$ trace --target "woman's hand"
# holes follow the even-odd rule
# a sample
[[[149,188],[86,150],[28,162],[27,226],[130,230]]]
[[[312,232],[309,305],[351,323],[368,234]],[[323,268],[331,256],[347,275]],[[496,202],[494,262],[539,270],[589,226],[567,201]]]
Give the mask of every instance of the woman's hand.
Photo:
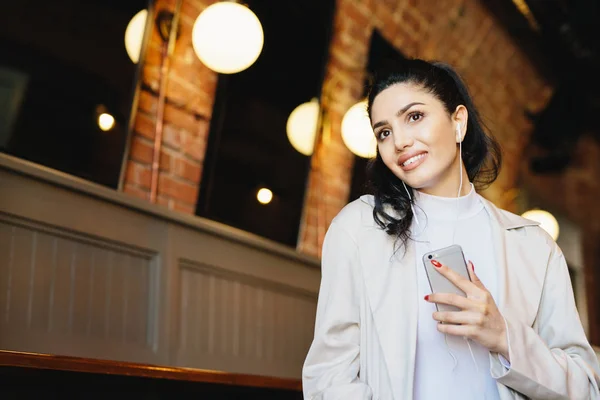
[[[451,269],[433,259],[432,263],[437,271],[449,280],[466,294],[466,298],[457,294],[441,293],[436,293],[426,296],[425,301],[450,305],[457,307],[462,311],[446,312],[433,312],[433,318],[441,323],[437,325],[440,332],[472,339],[476,341],[491,351],[498,353],[510,362],[508,352],[508,343],[505,320],[498,309],[490,293],[484,286],[475,273],[473,263],[469,261],[469,273],[472,281],[467,280]]]

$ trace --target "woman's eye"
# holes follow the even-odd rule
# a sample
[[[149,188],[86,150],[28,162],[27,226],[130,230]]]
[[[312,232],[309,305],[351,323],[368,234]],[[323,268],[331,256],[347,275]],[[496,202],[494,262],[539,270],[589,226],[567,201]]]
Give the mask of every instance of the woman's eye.
[[[418,121],[419,120],[423,117],[423,114],[419,112],[414,112],[416,113],[411,113],[409,116],[409,121],[414,122]]]
[[[389,130],[381,130],[377,135],[379,140],[383,140],[384,139],[391,134]]]

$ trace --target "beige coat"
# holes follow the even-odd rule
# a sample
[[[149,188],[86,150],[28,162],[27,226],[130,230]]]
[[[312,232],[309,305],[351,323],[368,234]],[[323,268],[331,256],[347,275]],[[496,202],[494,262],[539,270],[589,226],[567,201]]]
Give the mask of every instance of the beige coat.
[[[305,399],[361,399],[399,400],[412,399],[417,332],[417,272],[413,246],[409,245],[405,254],[402,250],[394,254],[394,240],[374,223],[372,213],[373,196],[365,196],[342,209],[329,228],[323,248],[322,279],[316,318],[315,337],[302,370]],[[496,379],[501,399],[600,399],[598,361],[585,336],[576,308],[566,262],[560,249],[536,223],[499,209],[483,198],[491,219],[496,258],[498,262],[498,306],[507,323],[511,369],[504,368],[496,355],[490,355],[491,374]]]

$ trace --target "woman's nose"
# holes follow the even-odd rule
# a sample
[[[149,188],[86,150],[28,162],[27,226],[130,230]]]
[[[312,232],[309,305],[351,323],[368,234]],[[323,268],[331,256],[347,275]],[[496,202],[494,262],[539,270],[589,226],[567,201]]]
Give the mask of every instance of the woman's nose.
[[[413,137],[408,134],[404,132],[398,131],[396,131],[393,136],[394,136],[394,143],[396,150],[397,151],[401,151],[408,147],[412,146],[414,142]]]

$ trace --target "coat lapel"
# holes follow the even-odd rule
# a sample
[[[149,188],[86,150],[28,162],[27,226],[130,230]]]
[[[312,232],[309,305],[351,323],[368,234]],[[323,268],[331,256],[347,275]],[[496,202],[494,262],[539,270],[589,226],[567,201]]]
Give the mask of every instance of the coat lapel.
[[[545,266],[548,260],[550,247],[545,241],[543,236],[527,234],[523,227],[540,225],[539,223],[522,218],[518,216],[501,211],[488,201],[484,200],[485,205],[491,218],[495,257],[497,265],[498,293],[497,306],[504,317],[517,319],[529,326],[531,326],[537,313],[545,276]]]
[[[382,351],[387,367],[395,400],[412,398],[416,344],[418,310],[417,293],[417,278],[414,251],[414,246],[410,240],[405,253],[402,248],[394,253],[394,239],[382,231],[370,234],[370,245],[363,247],[369,251],[361,255],[364,274],[366,291]]]

